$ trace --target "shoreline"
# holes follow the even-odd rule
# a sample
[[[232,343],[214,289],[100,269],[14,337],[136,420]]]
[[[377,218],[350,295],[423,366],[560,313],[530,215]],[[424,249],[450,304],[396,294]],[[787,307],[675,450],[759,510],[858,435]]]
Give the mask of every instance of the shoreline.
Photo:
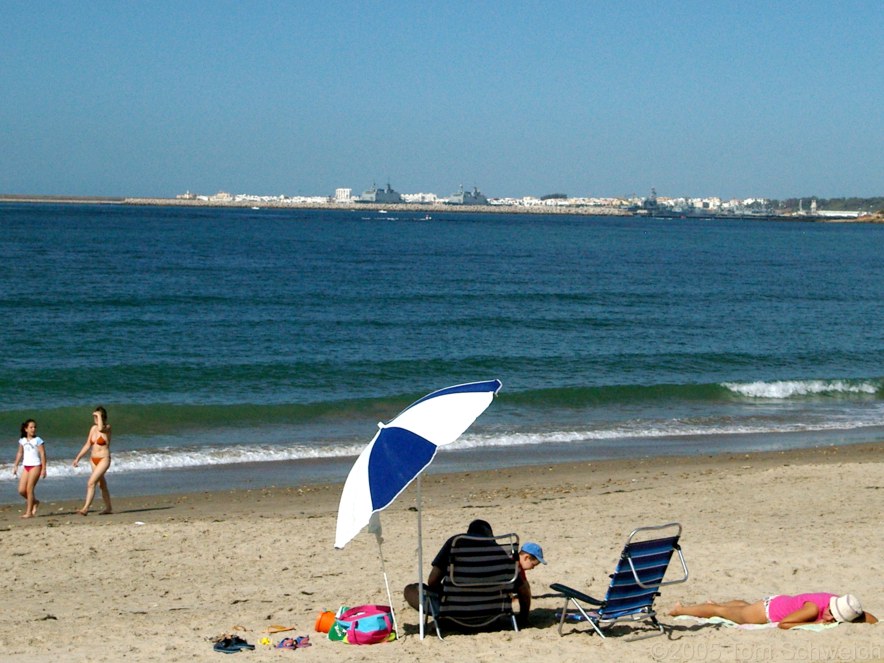
[[[4,194],[0,196],[0,203],[51,204],[86,204],[97,205],[249,209],[283,209],[298,210],[372,212],[383,210],[420,213],[474,213],[502,215],[508,214],[618,217],[627,218],[685,220],[689,219],[718,221],[725,220],[836,223],[884,223],[884,216],[840,217],[801,215],[763,215],[699,214],[681,215],[667,211],[658,216],[649,214],[643,210],[636,212],[614,207],[578,206],[542,206],[520,207],[496,205],[451,205],[439,203],[298,203],[274,201],[224,201],[135,197],[35,196]]]
[[[823,631],[726,628],[668,617],[672,604],[817,591],[858,594],[869,613],[884,616],[884,576],[877,551],[884,546],[880,515],[884,510],[884,444],[699,457],[620,460],[427,476],[422,480],[423,575],[441,543],[476,517],[488,520],[498,534],[515,530],[523,541],[539,541],[549,564],[529,572],[533,597],[530,624],[517,633],[507,629],[437,639],[432,625],[425,640],[418,639],[418,614],[405,605],[401,588],[416,578],[417,540],[416,488],[409,486],[383,514],[383,567],[375,538],[363,530],[342,551],[333,548],[340,484],[114,499],[115,514],[99,517],[100,497],[88,518],[73,514],[78,502],[43,504],[36,519],[19,520],[20,506],[0,508],[4,578],[0,599],[10,609],[0,639],[4,660],[13,663],[52,661],[189,661],[213,658],[212,638],[234,632],[256,646],[249,659],[279,661],[280,651],[258,644],[275,623],[293,628],[270,639],[309,635],[312,646],[303,656],[348,662],[433,659],[440,661],[534,659],[542,660],[656,663],[661,660],[880,660],[884,654],[881,624],[842,625]],[[562,599],[548,587],[556,581],[601,596],[627,536],[632,528],[678,521],[684,528],[681,540],[690,575],[686,583],[664,587],[655,606],[667,636],[627,643],[636,632],[631,625],[615,626],[604,641],[583,624],[567,625],[564,638],[557,631]],[[313,630],[318,613],[345,605],[387,603],[383,574],[388,575],[401,638],[394,642],[362,648],[334,642]]]
[[[720,445],[711,444],[701,436],[686,442],[679,437],[655,438],[652,445],[632,446],[595,444],[585,445],[543,443],[521,447],[479,447],[462,450],[442,450],[424,473],[424,477],[502,470],[523,470],[527,472],[552,465],[565,467],[590,463],[627,461],[652,462],[706,458],[714,459],[748,454],[810,451],[878,444],[883,439],[880,432],[855,436],[843,434],[835,441],[827,436],[808,437],[783,434],[778,436],[746,434]],[[182,493],[182,487],[189,487],[189,493],[201,493],[263,490],[270,487],[284,489],[320,485],[343,485],[357,454],[346,456],[234,462],[221,464],[173,466],[140,470],[110,470],[108,480],[112,495],[127,498],[143,498]],[[79,499],[89,474],[86,467],[76,474],[49,477],[38,484],[38,498],[48,502],[63,502]],[[0,507],[18,503],[20,499],[14,490],[6,489],[0,496]],[[49,465],[66,464],[69,459],[51,454]],[[0,465],[0,470],[9,470],[11,465]]]
[[[573,486],[601,475],[611,478],[622,478],[636,471],[687,469],[697,472],[726,471],[739,475],[746,463],[766,468],[783,464],[796,465],[825,465],[842,462],[846,459],[855,462],[884,462],[884,441],[874,443],[863,443],[771,451],[724,452],[711,454],[655,456],[578,461],[435,473],[425,472],[422,478],[423,501],[442,498],[452,484],[463,483],[474,480],[481,485],[499,489],[510,482],[534,491],[546,491],[546,480],[551,474]],[[112,497],[117,514],[156,509],[170,509],[179,504],[186,504],[189,511],[205,514],[227,499],[239,504],[258,494],[264,506],[277,505],[280,501],[309,497],[309,513],[314,514],[336,512],[344,480],[285,486],[270,485],[245,488],[172,492],[163,494],[143,494]],[[81,505],[82,499],[44,500],[38,519],[22,520],[17,517],[25,502],[19,498],[14,502],[0,504],[0,528],[9,527],[17,523],[24,525],[36,524],[44,518],[71,515]],[[96,490],[93,512],[97,513],[101,506],[100,492]],[[85,475],[81,485],[85,491]]]

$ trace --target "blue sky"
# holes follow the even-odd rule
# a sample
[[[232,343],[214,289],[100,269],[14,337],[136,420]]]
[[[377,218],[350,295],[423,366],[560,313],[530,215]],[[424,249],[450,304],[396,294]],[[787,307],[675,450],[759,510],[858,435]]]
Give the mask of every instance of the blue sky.
[[[325,196],[341,186],[358,191],[389,180],[398,191],[449,194],[460,186],[477,186],[489,196],[647,194],[652,186],[663,196],[884,196],[884,1],[801,1],[421,2],[111,1],[0,1],[0,193],[169,196],[185,191]]]

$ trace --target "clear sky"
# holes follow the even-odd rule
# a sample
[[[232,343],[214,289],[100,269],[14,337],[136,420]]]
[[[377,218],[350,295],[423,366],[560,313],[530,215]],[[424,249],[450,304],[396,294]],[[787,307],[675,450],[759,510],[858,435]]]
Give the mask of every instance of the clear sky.
[[[359,191],[388,181],[399,191],[447,194],[476,185],[491,197],[565,193],[571,196],[648,194],[653,186],[661,196],[884,196],[884,1],[588,0],[567,2],[399,1],[382,2],[170,0],[0,0],[0,193],[92,195],[171,196],[186,191],[327,196],[340,186]]]

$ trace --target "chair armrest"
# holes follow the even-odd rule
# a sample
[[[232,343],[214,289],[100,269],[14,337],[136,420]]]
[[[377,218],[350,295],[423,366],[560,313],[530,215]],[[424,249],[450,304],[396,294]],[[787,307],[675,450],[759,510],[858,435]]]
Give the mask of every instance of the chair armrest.
[[[573,598],[582,601],[591,605],[599,606],[603,605],[603,602],[577,590],[558,583],[550,584],[550,588],[568,598]]]

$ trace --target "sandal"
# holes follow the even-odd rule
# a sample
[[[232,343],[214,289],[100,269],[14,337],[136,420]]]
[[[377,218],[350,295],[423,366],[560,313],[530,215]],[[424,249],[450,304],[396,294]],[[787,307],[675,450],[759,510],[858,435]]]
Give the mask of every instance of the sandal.
[[[239,649],[243,649],[254,650],[255,646],[249,643],[243,639],[238,636],[234,635],[230,639],[233,646]]]
[[[231,638],[224,638],[214,644],[213,649],[215,651],[228,654],[236,653],[240,651],[240,647],[234,645]]]
[[[275,648],[280,649],[287,649],[292,650],[298,648],[295,639],[291,638],[284,638],[278,642]]]
[[[299,648],[303,648],[311,646],[309,639],[309,635],[305,636],[299,636],[295,638],[283,638],[276,646],[275,648],[293,650]]]

